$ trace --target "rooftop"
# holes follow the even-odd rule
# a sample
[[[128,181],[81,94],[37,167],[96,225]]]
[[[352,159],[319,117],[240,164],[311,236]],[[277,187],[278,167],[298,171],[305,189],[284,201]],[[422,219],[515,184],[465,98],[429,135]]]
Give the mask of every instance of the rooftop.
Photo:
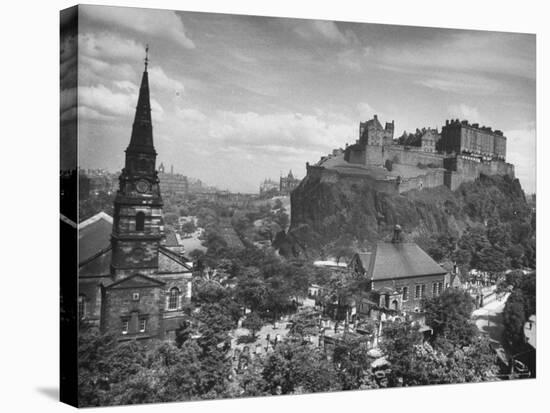
[[[415,243],[397,242],[399,243],[383,242],[379,242],[373,255],[373,258],[370,263],[370,269],[368,273],[373,280],[413,277],[417,276],[445,274],[446,270],[439,265],[424,251]]]

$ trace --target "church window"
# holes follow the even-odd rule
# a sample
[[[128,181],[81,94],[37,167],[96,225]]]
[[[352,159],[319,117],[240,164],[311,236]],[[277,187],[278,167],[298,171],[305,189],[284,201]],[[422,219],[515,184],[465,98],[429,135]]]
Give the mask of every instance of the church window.
[[[128,334],[129,326],[129,320],[123,320],[122,323],[122,334]]]
[[[421,298],[421,287],[420,285],[416,285],[415,288],[415,299],[417,299]]]
[[[408,292],[408,287],[403,287],[402,294],[402,299],[403,301],[407,301],[408,300],[409,290]]]
[[[136,214],[136,231],[143,231],[144,229],[145,216],[144,212],[140,211]]]
[[[145,332],[146,328],[147,320],[145,318],[141,318],[139,321],[139,332]]]
[[[169,296],[169,310],[173,310],[177,309],[178,305],[178,301],[180,292],[178,288],[174,287],[175,288],[170,289]]]

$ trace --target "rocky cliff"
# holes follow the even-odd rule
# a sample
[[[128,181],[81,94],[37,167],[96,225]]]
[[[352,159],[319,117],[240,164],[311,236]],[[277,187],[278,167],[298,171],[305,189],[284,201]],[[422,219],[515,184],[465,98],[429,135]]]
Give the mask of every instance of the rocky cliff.
[[[477,181],[462,184],[457,190],[453,191],[443,186],[435,188],[409,191],[402,194],[390,194],[379,192],[367,181],[363,182],[341,179],[337,182],[327,182],[313,176],[307,176],[291,194],[291,206],[292,216],[290,229],[284,240],[279,240],[287,252],[291,251],[294,255],[317,251],[329,245],[354,243],[361,246],[365,246],[380,239],[386,238],[395,224],[400,224],[409,238],[416,240],[424,236],[443,233],[459,235],[470,226],[486,223],[489,218],[498,218],[503,222],[530,222],[531,210],[527,204],[524,193],[518,180],[505,176],[482,176]]]

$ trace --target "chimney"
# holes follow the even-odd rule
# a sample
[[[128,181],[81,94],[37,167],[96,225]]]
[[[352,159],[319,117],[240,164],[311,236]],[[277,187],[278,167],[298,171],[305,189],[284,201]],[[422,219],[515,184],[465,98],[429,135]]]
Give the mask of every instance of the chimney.
[[[394,228],[392,243],[399,243],[402,241],[402,237],[401,232],[402,234],[402,229],[400,225],[398,224],[396,224]]]

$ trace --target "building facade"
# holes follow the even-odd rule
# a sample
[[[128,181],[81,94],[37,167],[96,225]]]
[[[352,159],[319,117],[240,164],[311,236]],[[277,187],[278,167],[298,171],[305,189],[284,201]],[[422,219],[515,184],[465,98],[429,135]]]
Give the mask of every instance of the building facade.
[[[494,130],[490,127],[481,126],[477,123],[470,124],[467,120],[461,121],[457,119],[455,120],[447,120],[445,125],[442,129],[441,140],[441,150],[448,153],[476,155],[491,159],[505,160],[506,154],[506,138],[500,130]]]

